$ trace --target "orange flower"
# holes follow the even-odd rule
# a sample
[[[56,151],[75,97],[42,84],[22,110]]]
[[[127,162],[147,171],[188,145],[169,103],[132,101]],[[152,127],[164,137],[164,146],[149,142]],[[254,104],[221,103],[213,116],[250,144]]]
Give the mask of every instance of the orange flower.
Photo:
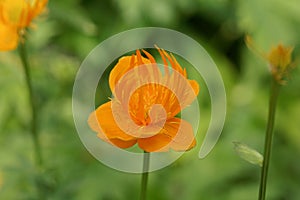
[[[110,73],[109,84],[113,94],[113,98],[108,102],[98,107],[89,117],[88,122],[91,129],[98,133],[97,136],[103,140],[112,144],[120,148],[128,148],[137,143],[140,148],[147,152],[158,152],[167,151],[171,149],[178,151],[185,151],[194,147],[196,143],[191,124],[182,119],[175,117],[181,110],[192,103],[195,99],[199,92],[199,84],[194,80],[188,80],[186,70],[181,67],[172,54],[169,54],[163,50],[158,48],[158,50],[164,63],[164,71],[162,72],[151,54],[143,50],[147,58],[142,56],[139,50],[136,51],[136,55],[122,57]],[[167,65],[169,61],[171,66]]]
[[[25,28],[29,26],[32,20],[43,11],[47,3],[47,0],[0,0],[0,51],[12,50],[16,48],[19,41],[19,37],[23,34]]]
[[[276,47],[273,47],[267,57],[268,60],[270,64],[271,72],[276,81],[281,84],[285,84],[284,79],[288,74],[292,66],[291,65],[291,54],[293,50],[293,48],[291,47],[285,47],[280,44]]]
[[[294,67],[291,63],[291,56],[293,49],[293,47],[286,47],[280,44],[277,46],[272,48],[270,52],[268,53],[267,54],[256,48],[253,41],[251,37],[247,35],[245,38],[245,41],[248,47],[259,55],[261,56],[268,61],[270,66],[270,70],[274,79],[275,79],[277,83],[282,84],[286,83],[285,82],[285,78],[289,76],[289,71]]]

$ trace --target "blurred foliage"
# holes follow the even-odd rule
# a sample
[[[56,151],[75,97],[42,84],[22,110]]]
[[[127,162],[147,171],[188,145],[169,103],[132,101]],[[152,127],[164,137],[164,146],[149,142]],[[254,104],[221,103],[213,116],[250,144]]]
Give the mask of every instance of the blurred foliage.
[[[160,26],[177,30],[190,36],[203,45],[216,63],[223,77],[227,93],[228,104],[227,119],[221,138],[213,151],[204,160],[199,160],[197,156],[200,146],[188,152],[176,162],[167,168],[150,174],[149,185],[149,199],[165,200],[170,199],[174,200],[189,199],[253,200],[257,198],[260,169],[241,160],[233,150],[233,141],[240,141],[249,145],[262,152],[267,112],[270,78],[266,61],[247,49],[244,43],[244,34],[251,34],[257,46],[265,52],[280,42],[296,47],[294,54],[297,65],[299,61],[300,6],[298,0],[283,1],[279,0],[254,0],[250,1],[238,0],[170,0],[158,1],[120,0],[84,1],[76,0],[50,1],[47,15],[36,22],[37,28],[29,33],[29,46],[34,85],[39,111],[39,127],[46,168],[38,173],[33,165],[32,143],[28,126],[30,110],[22,67],[16,51],[0,53],[0,62],[0,199],[40,199],[42,195],[48,199],[138,199],[140,176],[118,172],[105,166],[91,156],[80,141],[74,126],[71,107],[73,82],[81,62],[96,45],[112,35],[131,28],[150,26]],[[300,138],[299,133],[300,93],[300,73],[298,67],[293,72],[288,85],[282,88],[277,113],[268,189],[268,200],[300,200]],[[210,119],[209,95],[203,84],[199,99],[202,116],[198,138],[203,138]],[[38,183],[40,191],[34,186]]]

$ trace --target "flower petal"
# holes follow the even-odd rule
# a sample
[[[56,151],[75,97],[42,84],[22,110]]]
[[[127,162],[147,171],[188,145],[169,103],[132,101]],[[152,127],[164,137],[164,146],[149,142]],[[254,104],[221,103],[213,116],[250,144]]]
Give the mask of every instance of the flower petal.
[[[114,119],[112,112],[111,106],[111,102],[107,102],[99,107],[89,116],[88,123],[92,130],[93,130],[98,133],[98,137],[107,141],[109,139],[110,141],[118,146],[127,146],[125,145],[131,146],[135,144],[136,142],[136,138],[123,132],[118,126]]]
[[[11,26],[7,26],[1,23],[0,24],[0,51],[3,51],[12,50],[16,48],[18,43],[18,39],[19,37],[17,33],[17,29]]]
[[[169,150],[170,144],[172,141],[172,139],[168,136],[164,134],[157,134],[157,135],[150,137],[146,138],[142,138],[138,139],[138,144],[140,148],[147,152],[165,152]]]
[[[199,86],[196,81],[187,79],[179,73],[174,71],[170,74],[164,76],[160,75],[158,66],[149,64],[136,68],[139,70],[133,70],[122,76],[115,88],[114,97],[119,100],[122,105],[130,112],[132,118],[139,124],[147,125],[151,121],[149,117],[149,111],[153,105],[162,105],[167,115],[165,116],[169,119],[172,118],[187,106],[191,104],[196,98],[198,92],[199,94]]]
[[[199,93],[200,89],[198,82],[197,84],[197,81],[193,80],[189,80],[189,83],[194,91],[196,97]]]
[[[111,139],[108,141],[106,141],[120,148],[128,148],[133,146],[136,142],[136,140],[132,140],[126,141],[118,139]]]
[[[172,118],[166,122],[162,130],[156,135],[151,137],[145,138],[140,138],[138,139],[138,143],[139,147],[148,152],[159,152],[168,151],[170,148],[176,151],[185,151],[189,150],[195,146],[196,145],[196,141],[193,134],[193,130],[191,125],[186,121],[178,118]]]
[[[27,15],[29,8],[29,3],[23,0],[3,0],[1,1],[0,2],[0,6],[2,9],[2,14],[1,12],[3,22],[6,24],[7,24],[20,27],[20,24],[24,24],[22,22],[26,17],[27,19]]]
[[[2,7],[2,17],[5,23],[11,24],[12,25],[20,27],[18,28],[23,28],[30,25],[31,21],[38,15],[43,11],[48,1],[49,0],[34,0],[33,2],[21,0],[4,0],[0,1],[0,7]]]
[[[30,11],[28,19],[31,21],[33,19],[37,16],[41,14],[45,9],[46,6],[48,2],[48,0],[36,0],[33,6]]]
[[[196,141],[193,133],[193,129],[190,123],[182,119],[176,118],[171,118],[166,124],[166,129],[165,127],[166,133],[164,133],[168,135],[173,138],[172,139],[171,148],[176,151],[185,151],[189,150],[195,146],[196,145]]]
[[[112,92],[114,92],[114,90],[115,86],[122,76],[130,70],[140,65],[139,63],[142,62],[142,64],[149,64],[152,62],[148,59],[143,57],[139,54],[139,57],[135,55],[129,56],[125,56],[119,59],[118,63],[115,66],[110,73],[109,80],[109,84]]]

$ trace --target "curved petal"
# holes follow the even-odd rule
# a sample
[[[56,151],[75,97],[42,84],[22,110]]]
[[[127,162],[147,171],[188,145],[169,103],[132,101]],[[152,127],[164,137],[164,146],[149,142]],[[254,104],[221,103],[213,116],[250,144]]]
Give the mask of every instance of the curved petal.
[[[125,56],[119,59],[118,63],[115,66],[110,73],[109,80],[109,84],[112,92],[114,92],[114,90],[115,86],[124,74],[135,67],[136,67],[142,64],[149,64],[152,62],[148,59],[143,57],[139,54],[135,55],[129,56]]]
[[[1,23],[0,24],[0,51],[6,51],[15,49],[17,46],[19,37],[17,33],[17,29],[13,27],[7,26]]]
[[[31,9],[30,14],[28,18],[29,21],[30,19],[30,21],[38,15],[42,13],[45,9],[46,6],[48,2],[48,0],[36,0],[32,8]]]
[[[199,86],[197,82],[193,80],[189,80],[177,72],[175,72],[170,75],[165,75],[164,77],[156,71],[159,70],[158,66],[152,65],[146,65],[138,67],[138,69],[127,73],[121,78],[118,85],[116,85],[114,95],[127,110],[129,109],[132,118],[144,125],[148,124],[150,123],[149,112],[153,105],[160,105],[164,108],[167,120],[168,119],[172,118],[187,106],[191,104],[196,98],[196,93],[199,93]]]
[[[156,135],[151,137],[145,138],[139,138],[138,140],[138,144],[140,148],[147,152],[164,152],[169,150],[170,146],[170,144],[172,141],[171,137],[168,136],[164,134],[158,134]]]
[[[124,140],[116,139],[110,139],[107,141],[105,141],[112,144],[120,148],[128,148],[133,146],[136,142],[136,140],[122,141]]]
[[[119,128],[114,119],[111,108],[111,102],[107,102],[99,107],[94,112],[90,114],[88,121],[88,123],[92,130],[93,130],[98,133],[97,136],[102,139],[106,141],[111,140],[109,141],[119,147],[124,148],[130,147],[136,143],[136,138],[125,133]]]
[[[49,0],[35,0],[31,2],[30,1],[18,0],[3,0],[1,1],[0,2],[0,7],[2,7],[3,12],[1,13],[3,19],[5,23],[9,24],[23,28],[29,25],[33,19],[43,11],[48,1]]]
[[[106,142],[116,146],[120,148],[128,148],[132,146],[136,143],[136,140],[132,140],[126,141],[119,139],[109,139],[105,136],[103,132],[98,132],[97,137]]]
[[[20,19],[23,18],[27,18],[28,14],[29,6],[28,2],[27,2],[23,0],[2,0],[0,2],[2,9],[3,13],[2,14],[1,12],[4,23],[20,27],[24,19]]]
[[[169,120],[169,122],[166,135],[167,134],[172,137],[172,139],[171,148],[176,151],[185,151],[189,150],[195,146],[196,145],[196,141],[193,133],[193,129],[190,123],[182,119],[176,118],[172,118],[174,119]]]
[[[170,76],[166,75],[164,78],[165,78],[165,83],[171,93],[168,95],[163,95],[164,102],[166,102],[170,107],[166,110],[172,112],[169,112],[171,116],[172,117],[176,116],[179,112],[191,104],[196,98],[199,92],[199,86],[197,82],[193,80],[189,80],[184,77],[184,76],[177,72],[173,72]],[[168,94],[168,93],[164,91],[164,94]]]
[[[145,138],[140,138],[138,139],[138,143],[139,147],[148,152],[160,152],[167,151],[170,149],[172,149],[176,151],[185,151],[189,150],[195,146],[196,145],[196,141],[193,134],[193,130],[191,124],[184,120],[177,118],[172,118],[166,122],[162,130],[156,135],[151,137]]]
[[[193,80],[189,80],[188,79],[189,83],[194,91],[196,97],[199,93],[200,89],[199,83],[198,85],[197,81]]]
[[[120,103],[117,99],[112,99],[111,103],[112,107],[112,112],[115,120],[120,129],[122,130],[129,135],[130,135],[137,138],[144,137],[148,137],[152,136],[156,134],[160,131],[164,124],[166,120],[166,115],[163,108],[162,107],[157,105],[153,106],[150,112],[149,113],[150,118],[152,121],[148,124],[142,124],[141,121],[138,121],[137,118],[132,117],[133,114],[128,112],[128,108]]]

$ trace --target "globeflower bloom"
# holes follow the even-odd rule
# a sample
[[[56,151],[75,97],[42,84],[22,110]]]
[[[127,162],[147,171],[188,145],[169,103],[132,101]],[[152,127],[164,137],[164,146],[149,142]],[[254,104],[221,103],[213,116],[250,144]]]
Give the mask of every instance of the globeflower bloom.
[[[164,63],[163,67],[159,67],[154,58],[151,54],[143,50],[146,57],[142,56],[138,49],[135,55],[121,57],[118,62],[112,70],[109,77],[109,85],[113,95],[110,101],[100,106],[93,112],[89,116],[88,123],[91,129],[96,132],[98,137],[107,142],[120,148],[129,148],[137,143],[140,148],[147,152],[163,152],[172,149],[176,151],[185,151],[194,147],[196,143],[191,124],[183,119],[176,117],[185,107],[190,105],[195,99],[199,92],[199,84],[194,80],[188,80],[186,70],[181,67],[173,55],[161,49],[157,48]]]
[[[271,72],[273,76],[278,83],[283,84],[285,83],[284,79],[287,75],[288,77],[288,72],[292,69],[291,60],[291,56],[293,49],[292,47],[285,47],[280,44],[276,47],[273,47],[267,57],[268,60],[270,65]]]
[[[285,46],[281,44],[277,45],[277,46],[272,48],[269,53],[267,53],[263,52],[256,48],[253,41],[251,37],[247,35],[245,39],[245,41],[248,47],[259,55],[261,56],[268,61],[271,73],[273,77],[278,84],[285,84],[285,80],[289,75],[290,70],[293,69],[292,58],[293,47]]]
[[[24,29],[30,26],[33,19],[42,13],[47,3],[47,0],[0,0],[0,51],[5,51],[12,50],[16,48],[21,37],[24,32]]]

